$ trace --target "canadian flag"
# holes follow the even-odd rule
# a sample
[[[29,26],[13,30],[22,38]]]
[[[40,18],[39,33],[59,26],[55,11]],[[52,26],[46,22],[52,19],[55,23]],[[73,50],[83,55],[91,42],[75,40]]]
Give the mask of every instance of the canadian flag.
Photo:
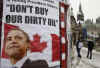
[[[38,35],[40,34],[37,34],[33,35],[33,37],[35,39],[31,40],[30,39],[31,46],[30,44],[30,49],[31,53],[36,52],[40,52],[41,54],[46,47],[47,49],[47,42],[46,41],[40,42],[41,38],[42,37]],[[55,34],[51,34],[51,36],[52,40],[51,38],[52,42],[51,45],[52,43],[52,50],[49,51],[52,51],[52,61],[56,61],[60,60],[60,43],[59,45],[60,42],[59,37]],[[14,25],[6,24],[4,24],[4,40],[6,38],[8,31],[12,30],[10,29],[16,29],[14,28],[18,29],[17,28],[19,29],[19,27]],[[8,57],[5,53],[5,45],[4,43],[2,51],[2,58],[6,58],[7,60]],[[5,43],[5,40],[4,42]]]

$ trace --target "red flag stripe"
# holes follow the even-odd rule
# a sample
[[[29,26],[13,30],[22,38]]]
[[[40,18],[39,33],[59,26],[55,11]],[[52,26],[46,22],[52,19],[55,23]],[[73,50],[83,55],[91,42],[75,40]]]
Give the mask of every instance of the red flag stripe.
[[[64,13],[60,13],[60,20],[63,21],[64,21],[64,16],[65,14]]]
[[[65,4],[61,2],[60,5],[60,6],[64,8],[65,6]]]
[[[62,44],[62,49],[61,50],[63,54],[66,50],[65,45],[65,44]]]
[[[66,24],[65,17],[66,13],[65,15],[65,9],[66,7],[64,3],[60,3],[60,31],[61,35],[60,33],[61,37],[60,35],[61,43],[61,61],[60,59],[61,64],[61,68],[67,68],[67,41],[65,40],[67,40],[66,36],[67,38],[66,31]]]
[[[61,28],[61,36],[65,37],[63,36],[65,36],[65,31],[66,29],[65,28]]]
[[[62,60],[61,64],[62,62],[62,64],[61,68],[67,68],[66,60]]]

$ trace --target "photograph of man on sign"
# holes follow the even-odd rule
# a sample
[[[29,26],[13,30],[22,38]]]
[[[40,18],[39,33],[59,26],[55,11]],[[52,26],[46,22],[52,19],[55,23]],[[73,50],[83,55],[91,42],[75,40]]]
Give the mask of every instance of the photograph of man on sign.
[[[10,68],[48,68],[48,65],[46,61],[44,60],[37,60],[33,61],[28,58],[27,56],[27,52],[29,48],[30,44],[30,41],[28,36],[27,33],[26,34],[23,30],[19,29],[13,29],[9,31],[5,39],[5,53],[8,55],[11,67],[7,67]]]

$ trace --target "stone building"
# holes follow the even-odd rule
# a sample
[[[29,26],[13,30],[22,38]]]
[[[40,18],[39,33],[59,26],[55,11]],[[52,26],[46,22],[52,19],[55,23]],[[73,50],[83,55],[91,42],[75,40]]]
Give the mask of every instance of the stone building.
[[[79,11],[77,15],[77,24],[78,22],[77,26],[78,34],[78,39],[82,38],[83,37],[82,30],[82,25],[84,22],[84,14],[82,10],[81,3],[80,3],[79,7]]]
[[[71,7],[71,24],[72,38],[73,44],[75,45],[77,40],[83,37],[82,34],[83,36],[82,31],[82,25],[84,22],[84,15],[81,7],[81,3],[79,6],[79,11],[77,15],[77,21],[75,18],[73,13],[73,9]]]

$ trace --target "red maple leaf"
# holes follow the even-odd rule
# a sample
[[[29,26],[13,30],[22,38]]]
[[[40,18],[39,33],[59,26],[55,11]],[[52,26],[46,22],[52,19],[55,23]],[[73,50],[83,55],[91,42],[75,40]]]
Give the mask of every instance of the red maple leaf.
[[[31,41],[31,47],[30,45],[31,52],[42,52],[47,46],[47,42],[42,41],[44,42],[40,42],[40,38],[41,38],[38,34],[34,34],[36,35],[33,35],[34,40]]]

